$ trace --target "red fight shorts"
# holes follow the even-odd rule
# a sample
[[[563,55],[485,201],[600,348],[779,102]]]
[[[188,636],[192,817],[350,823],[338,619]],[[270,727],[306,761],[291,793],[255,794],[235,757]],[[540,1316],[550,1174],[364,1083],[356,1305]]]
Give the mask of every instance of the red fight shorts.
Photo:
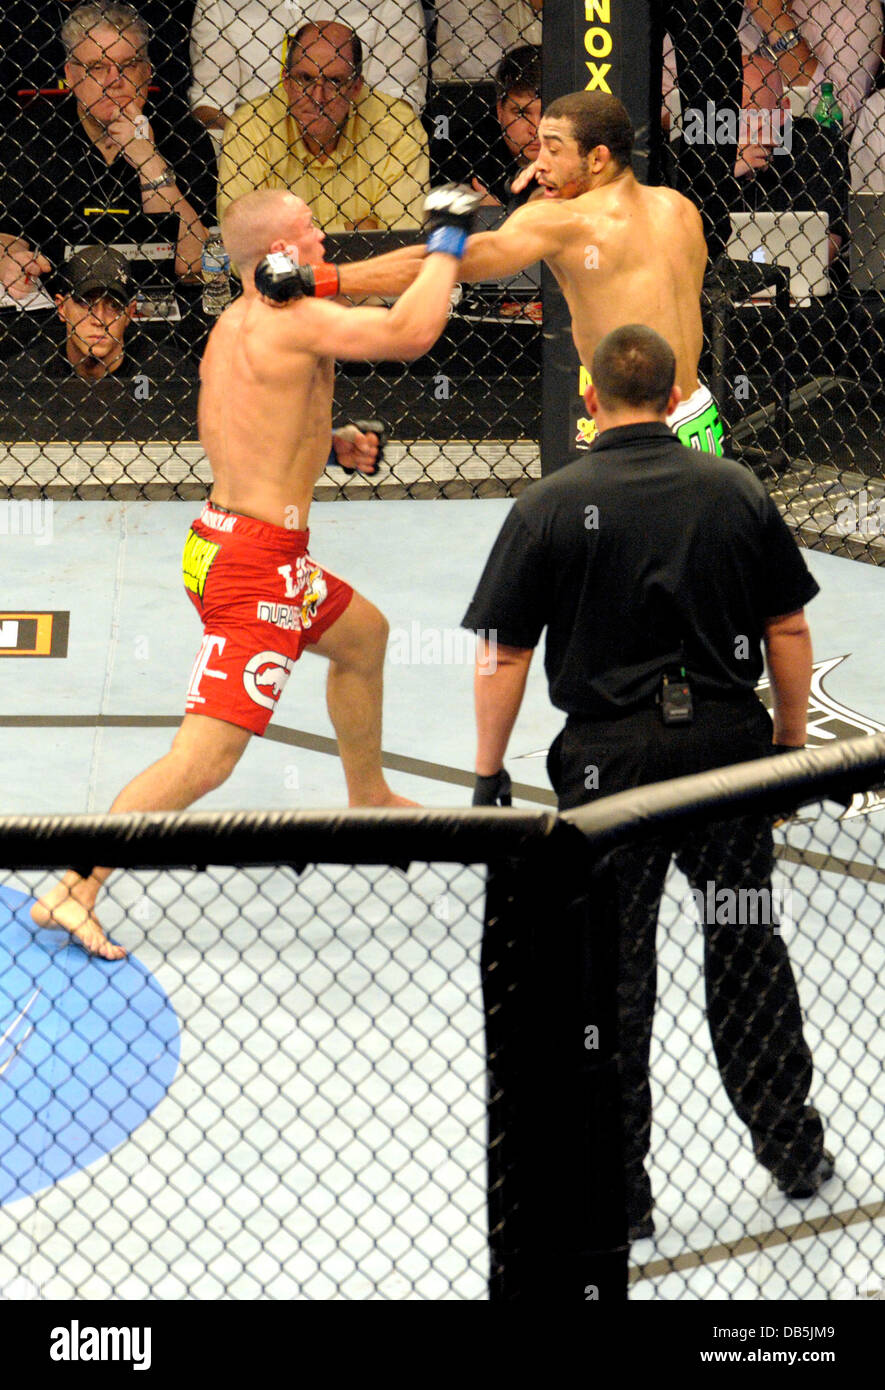
[[[294,665],[305,646],[316,643],[345,610],[354,594],[351,586],[319,566],[308,554],[309,531],[290,530],[207,505],[188,533],[183,552],[184,585],[204,624],[204,637],[192,671],[187,694],[186,710],[225,721],[263,735]]]

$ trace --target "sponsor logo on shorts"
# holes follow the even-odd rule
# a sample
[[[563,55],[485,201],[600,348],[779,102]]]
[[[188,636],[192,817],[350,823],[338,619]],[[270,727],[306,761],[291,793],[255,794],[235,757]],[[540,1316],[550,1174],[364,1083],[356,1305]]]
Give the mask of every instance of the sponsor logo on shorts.
[[[686,403],[682,403],[674,414],[668,418],[668,422],[683,445],[701,451],[723,456],[723,446],[724,430],[715,401],[707,398],[696,412],[683,419],[678,418]]]
[[[217,530],[227,533],[232,532],[238,520],[237,516],[217,511],[205,505],[200,518],[202,524]]]
[[[290,675],[294,661],[274,651],[267,650],[258,653],[249,660],[244,669],[243,682],[246,692],[254,702],[266,708],[274,709]]]
[[[299,610],[292,605],[267,602],[259,602],[257,606],[257,617],[259,621],[267,622],[288,631],[301,630],[301,619]]]
[[[312,624],[312,620],[316,617],[318,606],[327,598],[327,588],[321,569],[317,567],[310,570],[301,606],[301,618],[302,626],[308,629]]]
[[[192,529],[188,534],[184,547],[182,560],[183,568],[183,579],[185,587],[202,598],[208,572],[220,548],[220,544],[201,538]]]
[[[187,707],[206,702],[204,697],[199,693],[200,684],[204,676],[223,680],[227,680],[227,673],[210,668],[208,664],[216,649],[219,653],[223,652],[226,641],[224,636],[205,634],[193,667],[187,693]]]
[[[307,556],[301,556],[295,563],[295,574],[293,579],[292,568],[289,564],[278,567],[278,572],[285,580],[287,598],[300,600],[300,618],[302,628],[310,628],[320,605],[326,599],[328,591],[322,569]]]
[[[596,439],[598,431],[595,419],[581,414],[576,420],[576,433],[574,442],[577,448],[588,448]],[[592,383],[592,378],[590,373],[582,363],[579,367],[578,394],[583,404],[583,398],[588,386]]]

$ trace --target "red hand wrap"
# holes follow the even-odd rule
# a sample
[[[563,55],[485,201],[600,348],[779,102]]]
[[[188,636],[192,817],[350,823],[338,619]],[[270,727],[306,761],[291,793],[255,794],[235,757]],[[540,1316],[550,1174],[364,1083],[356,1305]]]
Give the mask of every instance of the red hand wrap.
[[[335,265],[328,263],[309,266],[313,275],[314,281],[314,297],[333,297],[338,295],[340,280],[338,269]]]

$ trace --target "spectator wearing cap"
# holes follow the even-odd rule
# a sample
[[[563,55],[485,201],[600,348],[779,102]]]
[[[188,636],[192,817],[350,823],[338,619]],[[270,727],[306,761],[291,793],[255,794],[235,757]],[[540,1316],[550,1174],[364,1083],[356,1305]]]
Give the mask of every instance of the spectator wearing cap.
[[[187,387],[194,379],[194,365],[168,337],[159,343],[132,322],[136,315],[136,298],[127,259],[113,248],[98,245],[82,248],[65,261],[57,277],[59,288],[54,297],[58,319],[65,325],[63,337],[49,329],[23,351],[9,358],[3,375],[10,386],[24,392],[12,414],[20,415],[39,406],[45,415],[46,395],[39,385],[48,378],[59,383],[102,385],[109,391],[113,383],[120,383],[115,392],[127,398],[130,412],[141,397],[132,393],[133,378],[148,384],[150,395],[161,380],[167,402],[171,387]],[[83,393],[74,391],[76,402],[92,395],[91,389]],[[114,416],[115,429],[125,423],[125,417]]]
[[[422,223],[424,195],[430,178],[426,133],[408,104],[366,87],[362,77],[363,49],[358,35],[345,25],[332,21],[305,24],[296,32],[288,49],[286,73],[280,87],[240,107],[226,127],[219,166],[218,221],[231,201],[258,188],[287,188],[309,203],[318,226],[327,232],[381,229],[418,229]]]
[[[65,340],[62,352],[54,354],[46,368],[51,376],[69,376],[71,371],[84,380],[96,381],[120,370],[124,362],[124,336],[134,317],[136,306],[126,259],[112,248],[88,247],[74,254],[65,265],[63,273],[67,286],[66,291],[55,295],[58,316],[65,325]]]
[[[36,102],[4,131],[0,154],[0,281],[15,299],[31,293],[35,279],[60,265],[67,247],[117,239],[95,230],[96,218],[107,215],[120,227],[120,241],[126,241],[126,226],[135,216],[177,217],[176,268],[180,275],[196,275],[206,231],[202,218],[210,214],[215,191],[214,150],[211,139],[188,114],[170,119],[146,108],[151,71],[147,50],[149,29],[132,6],[99,0],[76,6],[65,21],[61,32],[67,58],[64,72],[71,94],[46,109]]]

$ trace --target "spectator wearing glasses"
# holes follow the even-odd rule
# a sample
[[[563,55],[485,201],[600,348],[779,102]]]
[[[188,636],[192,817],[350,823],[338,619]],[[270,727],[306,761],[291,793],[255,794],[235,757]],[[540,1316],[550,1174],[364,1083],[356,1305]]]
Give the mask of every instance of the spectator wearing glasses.
[[[12,118],[33,92],[60,91],[63,87],[64,50],[60,33],[63,22],[78,5],[75,0],[3,0],[3,42],[0,46],[0,108]],[[177,92],[183,100],[191,79],[188,61],[188,37],[192,0],[138,0],[138,13],[151,29],[152,84],[160,87],[164,104],[170,95]]]
[[[4,132],[0,158],[0,282],[14,299],[32,292],[36,279],[61,263],[66,245],[83,245],[95,240],[96,217],[112,217],[125,242],[127,220],[138,214],[177,216],[176,271],[183,276],[197,274],[206,231],[202,218],[212,209],[214,151],[209,137],[188,115],[176,122],[146,108],[152,71],[147,51],[150,30],[133,7],[100,1],[75,7],[60,31],[66,54],[65,75],[71,94],[46,108],[35,102]]]
[[[219,219],[231,201],[257,188],[289,188],[312,207],[318,226],[327,232],[381,229],[413,229],[421,226],[423,197],[429,177],[426,135],[408,104],[366,87],[362,78],[362,44],[353,30],[337,22],[306,23],[296,33],[288,50],[286,72],[280,87],[239,108],[225,130],[219,169]]]
[[[261,96],[280,82],[290,37],[307,21],[332,18],[360,32],[365,48],[365,77],[370,88],[407,101],[419,116],[426,100],[427,58],[424,18],[420,0],[337,0],[333,7],[325,0],[288,0],[284,5],[271,0],[196,0],[191,31],[190,49],[193,78],[189,99],[196,118],[220,136],[237,107]]]

